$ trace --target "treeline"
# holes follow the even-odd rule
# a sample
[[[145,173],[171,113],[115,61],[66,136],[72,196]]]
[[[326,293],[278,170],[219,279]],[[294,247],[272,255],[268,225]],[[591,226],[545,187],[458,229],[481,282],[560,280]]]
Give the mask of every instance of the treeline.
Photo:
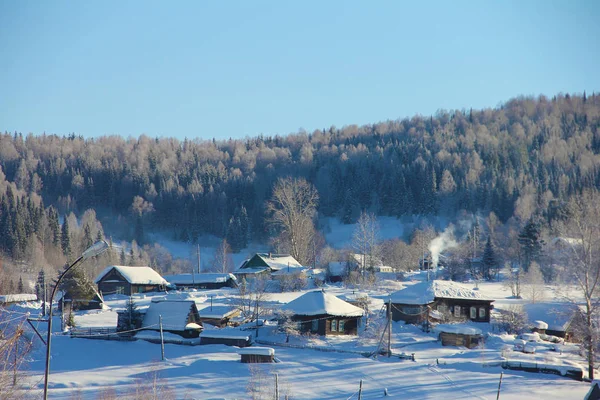
[[[41,197],[62,215],[72,212],[80,214],[87,209],[106,209],[129,222],[131,238],[143,243],[145,228],[170,229],[178,239],[195,242],[204,232],[226,238],[235,250],[242,249],[250,238],[263,239],[270,234],[265,219],[265,203],[271,196],[274,182],[281,176],[304,177],[318,189],[320,215],[340,217],[346,223],[355,222],[363,209],[378,215],[453,215],[460,210],[487,215],[492,212],[503,222],[514,216],[526,222],[536,210],[552,210],[561,201],[589,187],[600,187],[600,95],[580,95],[514,99],[495,109],[440,111],[433,116],[383,122],[371,125],[326,129],[272,137],[260,137],[225,141],[142,137],[125,139],[114,135],[89,140],[74,135],[66,136],[7,133],[0,135],[0,164],[7,180],[14,181],[18,190]],[[5,251],[17,246],[23,251],[22,244],[3,244]]]

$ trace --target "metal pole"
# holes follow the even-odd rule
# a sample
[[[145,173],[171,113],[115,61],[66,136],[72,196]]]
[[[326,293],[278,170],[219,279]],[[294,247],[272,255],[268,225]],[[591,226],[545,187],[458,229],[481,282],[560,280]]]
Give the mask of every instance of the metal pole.
[[[197,250],[198,266],[198,272],[200,275],[201,271],[201,263],[200,248],[198,243],[197,246]]]
[[[47,400],[48,385],[48,381],[50,366],[51,341],[52,325],[52,305],[54,296],[59,285],[64,276],[76,265],[83,260],[83,254],[69,266],[59,277],[53,289],[49,300],[50,306],[48,314],[48,323],[46,354],[45,366],[44,383],[44,392],[43,399]]]
[[[275,400],[279,400],[279,396],[278,381],[278,374],[275,374]]]
[[[391,296],[388,303],[388,347],[387,345],[388,358],[392,357],[391,356],[391,335],[392,323],[391,325],[392,319],[391,299]]]
[[[164,341],[163,330],[162,319],[162,315],[159,315],[159,325],[160,329],[161,347],[161,360],[163,361],[165,360],[164,349]]]
[[[18,343],[21,333],[18,333],[17,337],[16,335],[15,346],[14,362],[13,371],[13,386],[16,386],[17,376],[17,369],[18,349]]]
[[[502,380],[503,374],[503,372],[501,372],[499,382],[497,394],[497,396],[496,400],[499,400],[500,393]]]
[[[362,398],[362,385],[363,381],[362,379],[360,380],[358,396],[358,400],[361,400]]]

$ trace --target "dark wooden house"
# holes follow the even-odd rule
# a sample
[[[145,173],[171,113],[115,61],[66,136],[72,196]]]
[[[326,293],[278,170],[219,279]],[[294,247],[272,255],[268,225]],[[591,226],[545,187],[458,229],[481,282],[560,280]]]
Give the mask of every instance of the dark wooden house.
[[[156,331],[160,331],[160,322],[162,318],[162,328],[164,332],[168,332],[176,334],[186,338],[197,338],[202,329],[202,324],[195,302],[190,300],[184,301],[153,300],[145,313],[142,324],[143,329]]]
[[[246,347],[248,348],[240,349],[237,353],[241,355],[241,363],[269,363],[274,362],[275,351],[273,348],[265,347]]]
[[[225,305],[213,305],[197,304],[201,322],[213,325],[217,327],[225,327],[229,324],[230,320],[239,316],[241,312],[238,308]]]
[[[239,278],[249,278],[256,275],[265,274],[269,275],[273,272],[280,271],[287,269],[291,272],[302,269],[301,264],[290,255],[286,254],[257,253],[249,259],[245,260],[239,268],[233,273]]]
[[[219,289],[228,287],[233,288],[237,287],[237,279],[232,273],[199,273],[197,274],[188,274],[166,275],[163,278],[178,289],[198,289],[202,290]]]
[[[313,333],[324,336],[327,335],[357,335],[359,321],[364,314],[364,310],[321,290],[317,290],[305,294],[287,304],[281,308],[282,315],[288,315],[292,322],[296,322],[300,332],[305,333]]]
[[[451,322],[469,320],[476,322],[489,322],[493,299],[484,298],[480,293],[471,286],[450,281],[433,280],[428,282],[420,282],[391,294],[392,317],[393,321],[404,321],[408,323],[422,323],[433,319]]]
[[[117,294],[131,295],[135,293],[141,293],[162,291],[166,289],[168,283],[160,274],[149,267],[145,266],[109,266],[96,277],[95,282],[98,286],[98,290],[104,295]]]

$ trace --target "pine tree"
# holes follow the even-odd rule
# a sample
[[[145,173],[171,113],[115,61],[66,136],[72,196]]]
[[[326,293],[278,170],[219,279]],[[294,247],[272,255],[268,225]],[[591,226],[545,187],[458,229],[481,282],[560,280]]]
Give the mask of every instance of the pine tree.
[[[66,298],[73,299],[73,306],[76,307],[77,302],[74,300],[92,300],[94,297],[96,292],[93,284],[85,275],[84,270],[76,266],[64,276],[60,284],[59,289],[65,293]],[[68,264],[64,266],[63,273],[69,266]]]
[[[70,261],[72,250],[71,251],[70,237],[68,223],[67,219],[65,217],[65,219],[62,226],[61,233],[61,246],[63,253],[67,258]]]
[[[119,318],[118,321],[117,331],[120,332],[129,331],[140,328],[142,323],[142,315],[137,306],[131,297],[130,297],[126,304],[126,308]]]
[[[21,276],[20,275],[17,288],[19,294],[20,293],[24,293],[24,286],[23,281]]]
[[[36,289],[36,293],[38,300],[43,300],[45,296],[44,297],[45,287],[45,273],[43,269],[42,268],[38,274],[38,276],[35,289]]]
[[[491,280],[493,277],[492,271],[498,272],[498,263],[497,258],[492,245],[490,235],[488,238],[484,250],[482,262],[484,267],[484,275],[486,279]]]
[[[126,256],[124,247],[121,248],[120,261],[120,265],[126,266]]]
[[[144,234],[143,223],[141,214],[138,214],[136,217],[135,227],[134,238],[138,244],[143,244],[144,240]]]
[[[91,234],[91,228],[90,230],[89,224],[86,224],[84,228],[84,234],[82,240],[81,248],[84,250],[89,248],[89,247],[93,245],[92,235]]]
[[[545,242],[540,238],[541,234],[539,225],[530,220],[529,220],[517,238],[521,248],[523,256],[522,265],[525,272],[529,271],[529,267],[533,261],[539,262],[542,252],[542,248]]]

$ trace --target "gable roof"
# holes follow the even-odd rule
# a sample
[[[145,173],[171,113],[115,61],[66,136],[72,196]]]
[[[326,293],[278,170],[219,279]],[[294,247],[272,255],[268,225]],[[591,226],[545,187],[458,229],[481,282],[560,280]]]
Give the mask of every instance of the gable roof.
[[[232,280],[237,281],[236,277],[230,273],[200,273],[196,274],[185,274],[165,275],[164,278],[170,283],[177,285],[195,284],[208,283],[224,283],[231,279]]]
[[[323,315],[325,314],[334,316],[351,317],[361,317],[365,312],[360,308],[340,299],[333,295],[320,290],[316,290],[305,294],[292,301],[281,308],[282,311],[290,311],[297,315],[310,316]]]
[[[258,257],[271,271],[277,271],[288,267],[293,268],[297,268],[302,267],[300,263],[291,255],[285,254],[257,253],[253,257],[246,261],[240,266],[239,270],[244,269],[252,268],[256,268],[256,265],[252,262],[254,258]]]
[[[419,305],[432,303],[436,298],[457,299],[470,299],[488,301],[493,301],[495,300],[483,297],[479,291],[473,289],[471,285],[461,284],[456,282],[450,281],[433,280],[428,282],[426,281],[417,283],[404,289],[395,292],[391,294],[391,301],[394,303]]]
[[[157,330],[159,330],[159,316],[162,316],[162,324],[164,330],[179,331],[184,331],[188,320],[188,316],[192,311],[197,315],[198,312],[194,301],[160,301],[156,302],[152,301],[144,316],[142,324],[142,328]]]
[[[577,306],[571,303],[550,302],[536,303],[528,303],[523,305],[524,309],[530,321],[543,321],[548,325],[547,330],[566,332],[578,310]]]
[[[133,284],[162,285],[165,285],[169,283],[157,272],[148,266],[119,266],[113,265],[105,268],[96,278],[94,282],[97,283],[113,269],[120,273],[128,283]]]

